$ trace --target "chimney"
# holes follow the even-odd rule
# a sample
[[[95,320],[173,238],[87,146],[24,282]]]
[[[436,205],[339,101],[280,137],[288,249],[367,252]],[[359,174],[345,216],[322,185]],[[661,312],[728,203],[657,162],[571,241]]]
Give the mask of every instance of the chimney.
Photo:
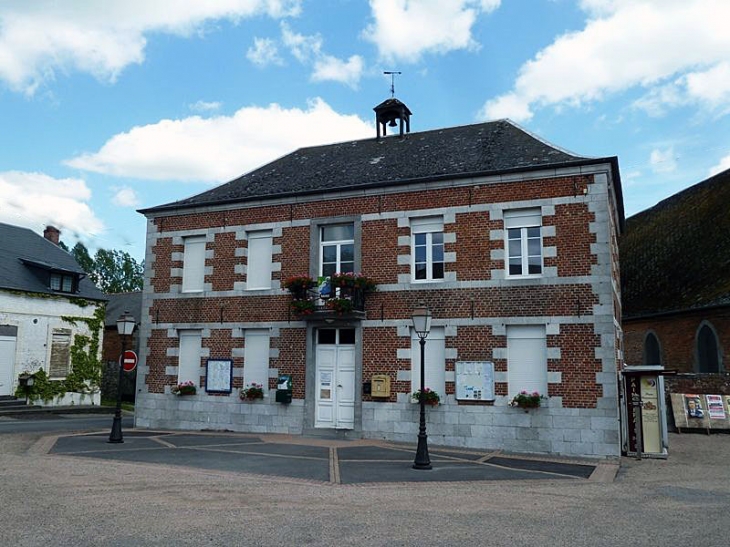
[[[48,225],[45,229],[43,234],[44,238],[57,245],[59,244],[60,235],[60,231],[54,226]]]

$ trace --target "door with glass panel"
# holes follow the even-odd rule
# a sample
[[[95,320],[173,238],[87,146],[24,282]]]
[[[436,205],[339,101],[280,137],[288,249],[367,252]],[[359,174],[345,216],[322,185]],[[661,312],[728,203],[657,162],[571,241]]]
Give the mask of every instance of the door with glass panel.
[[[315,332],[317,337],[316,350],[316,361],[315,428],[354,429],[355,385],[355,329],[319,329]]]

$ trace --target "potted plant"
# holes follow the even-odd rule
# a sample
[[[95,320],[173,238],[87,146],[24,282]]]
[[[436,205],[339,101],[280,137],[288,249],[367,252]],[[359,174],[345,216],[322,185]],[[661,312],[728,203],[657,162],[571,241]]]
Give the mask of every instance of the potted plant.
[[[540,406],[541,400],[547,398],[536,391],[528,392],[525,390],[521,390],[518,394],[514,396],[512,400],[509,404],[509,406],[517,407],[525,409],[530,408],[536,408]]]
[[[263,385],[251,382],[247,387],[240,390],[240,398],[243,400],[249,400],[264,399],[264,394]]]
[[[326,304],[327,308],[332,310],[339,315],[347,314],[353,311],[354,305],[352,299],[348,298],[333,298],[328,300]]]
[[[309,315],[313,314],[316,308],[315,303],[311,300],[294,300],[290,302],[290,306],[293,312],[298,315]]]
[[[308,290],[316,286],[314,279],[307,275],[299,275],[287,278],[283,283],[282,286],[290,292],[295,299],[301,300],[306,299]]]
[[[425,390],[420,390],[415,392],[411,394],[412,399],[416,402],[420,402],[423,396],[425,404],[432,406],[437,406],[440,402],[440,397],[438,393],[434,391],[429,388],[425,388]]]
[[[333,288],[357,289],[366,292],[370,292],[376,290],[376,283],[371,279],[361,273],[348,272],[344,273],[336,273],[329,277]]]
[[[186,382],[179,383],[171,388],[171,392],[177,396],[190,395],[196,395],[196,388],[195,384],[191,381],[184,381]]]

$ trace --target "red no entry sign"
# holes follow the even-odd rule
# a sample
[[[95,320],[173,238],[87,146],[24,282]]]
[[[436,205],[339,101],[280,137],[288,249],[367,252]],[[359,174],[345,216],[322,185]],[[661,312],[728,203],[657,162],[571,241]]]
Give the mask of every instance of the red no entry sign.
[[[129,372],[133,371],[137,367],[138,358],[135,352],[131,350],[128,350],[124,352],[122,359],[122,367],[124,371]]]

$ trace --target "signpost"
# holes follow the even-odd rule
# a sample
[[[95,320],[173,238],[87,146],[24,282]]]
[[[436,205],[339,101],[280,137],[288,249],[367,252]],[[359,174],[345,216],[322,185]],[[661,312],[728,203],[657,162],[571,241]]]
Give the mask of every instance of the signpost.
[[[123,353],[122,367],[125,372],[129,372],[133,371],[136,367],[138,362],[138,358],[136,353],[132,350],[128,350]]]

